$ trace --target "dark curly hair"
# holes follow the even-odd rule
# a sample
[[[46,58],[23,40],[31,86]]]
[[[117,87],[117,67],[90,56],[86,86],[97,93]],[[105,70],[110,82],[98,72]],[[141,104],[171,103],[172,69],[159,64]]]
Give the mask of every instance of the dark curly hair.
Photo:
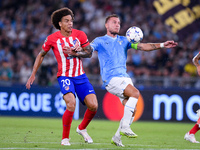
[[[59,22],[61,21],[62,17],[69,15],[71,15],[72,19],[74,19],[74,14],[73,13],[69,8],[65,7],[60,9],[59,9],[53,12],[51,16],[51,20],[53,25],[54,25],[55,28],[60,30]]]

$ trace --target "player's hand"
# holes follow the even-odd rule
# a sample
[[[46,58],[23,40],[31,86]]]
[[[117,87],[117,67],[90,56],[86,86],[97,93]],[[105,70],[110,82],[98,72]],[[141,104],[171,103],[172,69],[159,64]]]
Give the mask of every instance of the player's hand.
[[[166,48],[170,48],[175,47],[179,44],[177,42],[171,41],[166,41],[165,43],[164,41],[164,47]]]
[[[78,43],[77,41],[74,47],[74,50],[77,52],[79,52],[83,50],[82,47],[80,47]]]
[[[32,84],[33,84],[34,80],[35,80],[35,76],[33,75],[31,75],[26,84],[26,89],[30,89]]]
[[[76,56],[76,52],[74,47],[64,46],[63,48],[63,52],[66,54],[74,56]]]
[[[77,48],[76,46],[74,50],[77,52],[79,52],[83,50],[82,47],[78,46]]]

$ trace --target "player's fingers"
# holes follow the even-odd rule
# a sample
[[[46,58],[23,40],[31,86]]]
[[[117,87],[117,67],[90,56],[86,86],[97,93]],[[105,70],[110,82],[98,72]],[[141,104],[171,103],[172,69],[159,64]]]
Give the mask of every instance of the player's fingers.
[[[77,41],[75,44],[75,47],[79,47],[79,45]]]
[[[67,46],[65,46],[64,45],[63,50],[69,50],[71,48]]]
[[[169,44],[173,44],[175,42],[173,41],[168,41],[165,43]]]
[[[28,82],[26,85],[26,89],[30,89],[30,84]]]
[[[70,49],[73,51],[74,51],[77,49],[75,48]]]
[[[66,55],[67,54],[71,51],[68,49],[63,49],[63,51]]]
[[[81,51],[82,49],[80,46],[76,48],[75,51]]]

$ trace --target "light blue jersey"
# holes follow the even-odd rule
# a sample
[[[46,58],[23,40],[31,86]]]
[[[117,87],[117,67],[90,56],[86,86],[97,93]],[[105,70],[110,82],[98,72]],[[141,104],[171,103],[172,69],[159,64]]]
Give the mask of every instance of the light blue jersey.
[[[107,35],[106,35],[104,36],[95,38],[91,44],[91,45],[93,48],[94,51],[95,49],[98,53],[98,57],[100,64],[100,71],[104,86],[108,85],[109,81],[114,77],[129,77],[129,76],[126,72],[126,66],[127,54],[127,50],[131,48],[131,43],[129,42],[128,41],[126,37],[117,35],[116,39]]]

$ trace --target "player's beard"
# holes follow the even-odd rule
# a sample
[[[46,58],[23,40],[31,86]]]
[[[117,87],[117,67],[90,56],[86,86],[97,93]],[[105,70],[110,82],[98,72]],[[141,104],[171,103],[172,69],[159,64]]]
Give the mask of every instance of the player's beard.
[[[110,32],[112,35],[116,35],[120,33],[116,31],[111,31]]]

